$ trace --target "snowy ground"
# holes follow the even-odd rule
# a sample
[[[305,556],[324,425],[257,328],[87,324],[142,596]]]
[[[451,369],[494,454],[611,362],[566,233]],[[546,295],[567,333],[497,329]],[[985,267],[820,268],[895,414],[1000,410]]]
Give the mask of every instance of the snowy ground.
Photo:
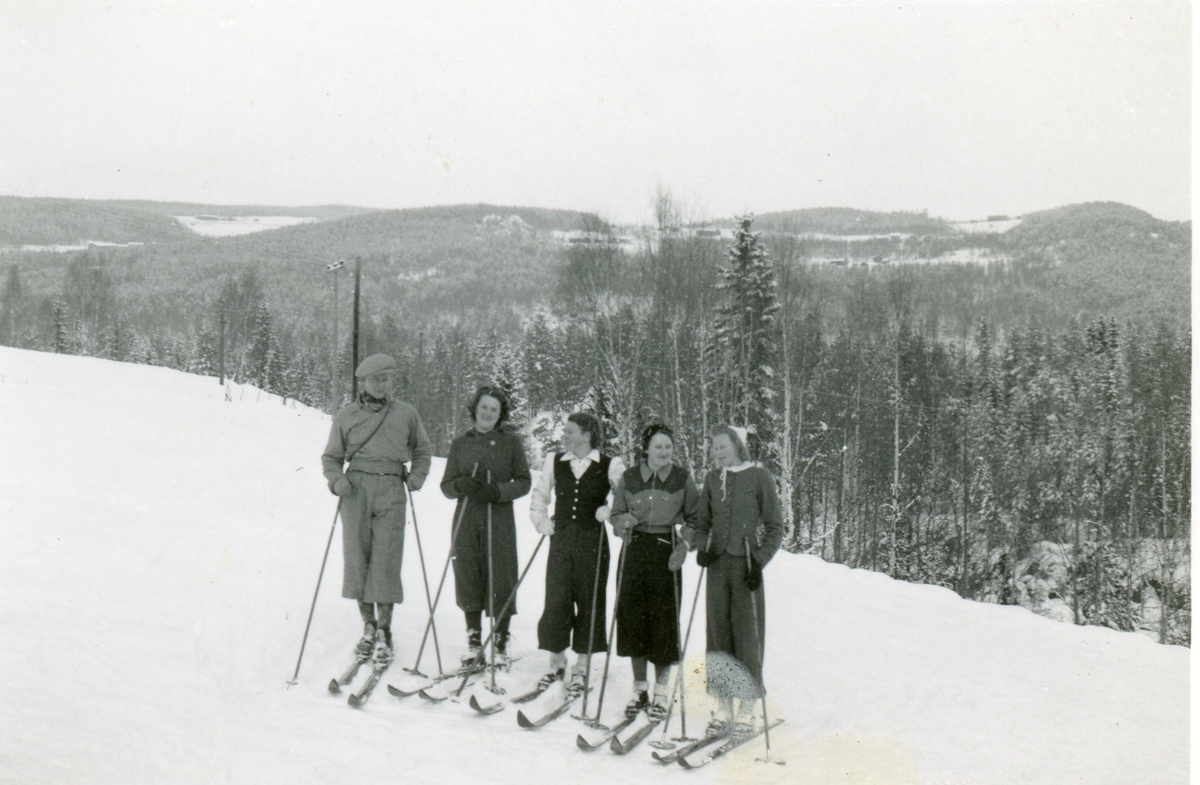
[[[579,723],[566,717],[534,733],[517,728],[513,708],[485,719],[464,706],[396,700],[381,689],[362,712],[327,694],[325,684],[343,666],[360,627],[352,602],[339,598],[341,553],[336,537],[298,685],[288,689],[334,507],[318,471],[328,417],[236,386],[229,402],[215,380],[150,367],[0,348],[0,783],[513,782],[765,781],[795,783],[1183,783],[1188,777],[1188,650],[1154,644],[1137,635],[1056,623],[1018,608],[969,603],[942,589],[906,584],[810,558],[781,554],[766,570],[768,608],[767,675],[772,711],[788,721],[771,739],[785,766],[754,764],[759,747],[697,772],[661,768],[643,747],[624,759],[603,750],[586,755],[573,747]],[[544,548],[521,592],[514,648],[523,655],[507,681],[523,687],[545,667],[534,631],[542,600]],[[417,493],[418,522],[430,571],[441,570],[452,507],[436,490],[439,460],[427,490]],[[397,616],[398,665],[412,664],[424,601],[411,526],[404,578],[409,598]],[[437,619],[444,659],[455,660],[464,648],[450,583]],[[628,663],[616,658],[604,713],[618,712],[630,695]],[[691,685],[688,729],[700,730],[706,717],[701,691]],[[694,658],[703,650],[702,607],[689,651]],[[537,536],[522,525],[522,560],[532,551]],[[698,571],[689,563],[684,587],[689,606]]]

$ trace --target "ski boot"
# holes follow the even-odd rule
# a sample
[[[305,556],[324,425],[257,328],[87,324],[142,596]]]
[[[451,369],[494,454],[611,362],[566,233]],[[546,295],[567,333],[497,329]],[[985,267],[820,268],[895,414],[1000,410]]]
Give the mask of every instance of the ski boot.
[[[481,649],[481,631],[476,629],[469,629],[467,633],[468,639],[468,652],[461,658],[461,663],[464,667],[473,666],[477,668],[483,666],[483,661],[479,656]]]
[[[356,645],[356,656],[361,660],[369,659],[372,655],[375,647],[375,641],[377,628],[375,622],[366,622],[364,625],[364,632],[362,637]]]
[[[670,709],[670,698],[667,694],[656,691],[653,699],[645,709],[647,717],[654,723],[658,723],[664,721],[668,716]]]
[[[383,668],[390,664],[394,657],[393,642],[390,627],[379,626],[376,632],[376,637],[374,646],[373,659],[375,667],[379,668]]]
[[[543,692],[550,687],[553,683],[563,680],[565,676],[565,668],[559,668],[550,671],[541,677],[538,684],[538,689]]]
[[[585,686],[584,673],[578,669],[572,672],[570,681],[567,686],[566,692],[569,697],[579,697],[583,695],[585,691]]]
[[[723,711],[713,712],[711,716],[705,732],[706,737],[713,737],[725,735],[729,732],[732,722],[730,714]]]
[[[510,639],[509,633],[498,631],[495,634],[495,667],[506,671],[510,670],[511,664],[511,659],[509,651]]]
[[[625,709],[625,716],[630,718],[635,716],[640,712],[646,709],[650,706],[649,696],[647,691],[644,690],[637,693],[634,699],[629,702]]]

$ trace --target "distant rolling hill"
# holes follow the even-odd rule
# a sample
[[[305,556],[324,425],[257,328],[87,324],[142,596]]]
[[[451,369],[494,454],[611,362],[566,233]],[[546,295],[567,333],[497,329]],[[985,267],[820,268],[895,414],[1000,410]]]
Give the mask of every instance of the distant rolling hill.
[[[337,206],[294,208],[127,201],[113,202],[0,197],[0,245],[71,243],[86,240],[147,243],[137,248],[109,249],[86,265],[108,264],[133,323],[188,332],[212,314],[217,293],[234,278],[253,270],[284,325],[308,332],[328,305],[329,278],[324,265],[340,259],[364,258],[364,289],[368,311],[416,329],[434,325],[471,325],[471,331],[515,328],[523,314],[552,303],[567,256],[565,243],[550,233],[599,225],[598,217],[578,211],[480,204],[379,211]],[[1087,203],[1033,213],[1003,234],[960,234],[947,222],[916,211],[883,213],[843,208],[823,208],[763,214],[754,221],[771,248],[771,232],[885,234],[879,253],[933,257],[982,244],[1018,265],[1002,280],[979,271],[931,268],[919,273],[933,312],[941,316],[962,310],[964,319],[987,317],[999,324],[1037,318],[1054,323],[1103,315],[1121,319],[1182,321],[1189,315],[1190,223],[1162,221],[1136,208],[1114,203]],[[70,256],[8,251],[0,261],[19,268],[26,295],[38,299],[45,331],[53,297],[62,292]],[[308,223],[233,237],[202,238],[177,223],[170,215],[277,215],[282,213],[319,219]],[[842,272],[821,273],[835,291],[843,290]],[[886,233],[920,234],[920,241],[891,242]],[[803,247],[809,257],[821,250],[819,240]],[[721,246],[710,257],[717,260],[729,240],[712,239]],[[950,275],[956,283],[934,283]]]
[[[119,243],[138,242],[166,242],[185,241],[195,236],[169,215],[142,207],[104,202],[92,202],[88,200],[0,196],[0,245],[49,245],[96,241]]]
[[[878,212],[842,207],[821,207],[787,211],[763,213],[755,216],[754,228],[761,231],[774,231],[801,234],[812,233],[842,235],[855,235],[889,233],[932,235],[953,233],[951,225],[947,220],[928,216],[925,211]],[[719,226],[728,228],[735,225],[735,218],[727,218],[715,222]]]

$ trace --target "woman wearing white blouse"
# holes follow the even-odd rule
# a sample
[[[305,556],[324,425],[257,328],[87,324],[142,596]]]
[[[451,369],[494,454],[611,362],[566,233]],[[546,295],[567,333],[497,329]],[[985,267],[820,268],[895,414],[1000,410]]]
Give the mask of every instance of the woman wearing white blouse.
[[[563,432],[564,452],[548,454],[533,490],[530,512],[536,531],[551,538],[547,561],[544,611],[538,625],[539,648],[551,652],[549,672],[542,679],[544,686],[565,676],[568,647],[578,653],[568,691],[582,693],[588,652],[606,648],[605,614],[609,551],[604,525],[610,514],[608,496],[626,469],[621,459],[602,454],[598,449],[602,434],[600,421],[589,413],[577,412],[570,415]],[[555,498],[553,516],[548,510],[551,497]]]

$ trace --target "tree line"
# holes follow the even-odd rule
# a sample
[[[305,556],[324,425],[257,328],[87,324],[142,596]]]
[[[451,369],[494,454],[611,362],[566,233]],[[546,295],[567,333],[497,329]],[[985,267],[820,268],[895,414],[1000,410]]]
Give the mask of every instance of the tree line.
[[[682,461],[698,477],[708,464],[706,434],[722,421],[749,426],[753,455],[775,474],[786,513],[786,548],[906,580],[945,586],[970,599],[1023,606],[1071,622],[1150,631],[1161,642],[1190,642],[1190,332],[1179,320],[1117,318],[1080,308],[1043,319],[996,305],[1054,277],[1056,267],[1035,253],[990,271],[910,265],[881,270],[835,269],[810,262],[820,244],[794,232],[757,233],[749,216],[737,220],[733,243],[666,231],[684,222],[668,195],[659,195],[656,226],[636,254],[604,242],[562,248],[544,285],[544,298],[516,313],[484,308],[451,313],[449,305],[416,320],[368,294],[360,327],[361,355],[383,350],[398,358],[399,394],[417,405],[439,453],[464,426],[463,401],[480,382],[503,385],[514,397],[514,423],[526,433],[533,460],[554,447],[567,413],[582,407],[597,413],[607,425],[607,449],[634,460],[640,428],[657,420],[676,428]],[[223,358],[228,377],[328,411],[347,399],[348,380],[333,400],[328,314],[295,308],[271,296],[270,276],[255,266],[224,274],[189,323],[147,323],[136,316],[151,306],[121,291],[118,251],[86,251],[67,257],[56,297],[29,295],[18,265],[9,266],[0,303],[0,343],[161,365],[215,377]],[[336,359],[340,379],[350,379],[350,329],[342,327]]]

